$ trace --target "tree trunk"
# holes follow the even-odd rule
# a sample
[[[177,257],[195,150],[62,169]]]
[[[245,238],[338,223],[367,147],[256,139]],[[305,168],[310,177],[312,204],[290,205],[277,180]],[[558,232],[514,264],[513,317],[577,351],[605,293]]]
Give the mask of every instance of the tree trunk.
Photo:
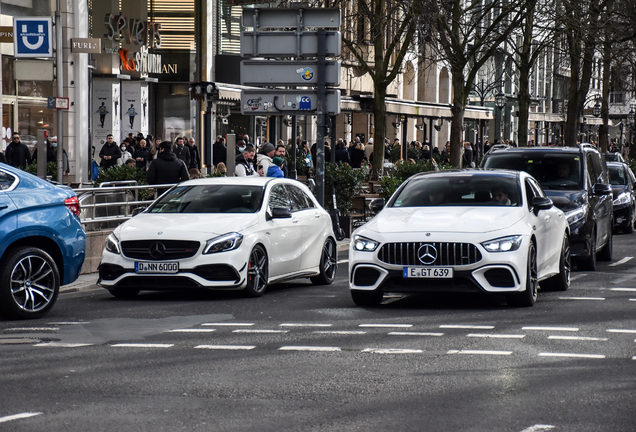
[[[466,100],[465,91],[464,74],[460,71],[453,71],[452,85],[453,87],[453,104],[451,108],[452,116],[450,143],[451,143],[450,162],[452,166],[461,168],[462,164],[463,133],[462,132]]]
[[[611,62],[612,59],[611,44],[607,35],[607,29],[606,34],[605,41],[603,45],[603,63],[602,86],[602,100],[601,111],[602,125],[600,125],[598,131],[599,131],[598,135],[599,145],[602,153],[606,153],[608,151],[609,115],[609,100],[610,84]]]
[[[525,147],[528,145],[528,123],[529,117],[530,97],[528,89],[529,81],[530,67],[526,62],[522,62],[519,71],[519,92],[518,97],[519,103],[518,126],[518,146]]]
[[[385,102],[386,96],[386,90],[387,86],[385,84],[376,82],[374,85],[374,103],[373,107],[374,125],[373,170],[377,176],[383,175],[385,144],[384,144],[386,133],[386,106]]]

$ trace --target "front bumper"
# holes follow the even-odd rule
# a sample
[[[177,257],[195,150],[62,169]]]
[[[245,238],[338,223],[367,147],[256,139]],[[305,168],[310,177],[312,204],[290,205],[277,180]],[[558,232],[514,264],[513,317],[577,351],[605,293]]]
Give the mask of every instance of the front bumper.
[[[622,204],[620,205],[614,205],[613,209],[614,217],[614,227],[617,228],[627,227],[633,220],[631,204]]]

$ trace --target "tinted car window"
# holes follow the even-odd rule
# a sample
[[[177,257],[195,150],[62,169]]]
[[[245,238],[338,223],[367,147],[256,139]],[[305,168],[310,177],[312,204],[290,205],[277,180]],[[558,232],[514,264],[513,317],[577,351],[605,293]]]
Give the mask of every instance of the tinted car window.
[[[530,152],[526,153],[501,153],[497,152],[488,157],[485,162],[484,168],[509,169],[528,172],[546,189],[583,189],[583,164],[579,153],[552,153],[550,154]]]
[[[628,180],[624,168],[621,166],[608,166],[609,175],[610,179],[610,185],[627,185]]]
[[[313,202],[301,189],[295,186],[291,185],[286,185],[287,191],[291,200],[292,207],[292,211],[297,211],[306,209],[314,207]]]
[[[16,181],[16,177],[10,174],[3,171],[0,171],[0,190],[6,190],[10,188],[14,183]]]
[[[270,209],[275,208],[281,208],[290,209],[290,201],[284,186],[279,184],[280,185],[274,185],[271,190],[268,203]]]
[[[389,206],[396,207],[454,206],[497,206],[502,205],[515,206],[520,205],[520,190],[516,178],[500,176],[454,176],[445,178],[441,176],[422,177],[411,180],[398,194]]]
[[[261,208],[263,190],[262,186],[234,185],[197,185],[195,186],[180,186],[175,188],[155,203],[149,212],[154,213],[255,213]]]

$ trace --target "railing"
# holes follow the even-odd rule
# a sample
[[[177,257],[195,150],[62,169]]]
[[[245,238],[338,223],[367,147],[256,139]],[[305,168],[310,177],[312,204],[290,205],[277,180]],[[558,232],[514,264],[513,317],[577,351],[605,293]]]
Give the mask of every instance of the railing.
[[[156,185],[138,185],[135,180],[104,182],[98,187],[72,189],[77,195],[80,202],[80,219],[86,231],[96,231],[106,228],[113,228],[131,218],[135,208],[147,206],[157,198],[157,188],[168,188],[173,186],[172,184]],[[139,199],[140,191],[152,191],[151,199]]]

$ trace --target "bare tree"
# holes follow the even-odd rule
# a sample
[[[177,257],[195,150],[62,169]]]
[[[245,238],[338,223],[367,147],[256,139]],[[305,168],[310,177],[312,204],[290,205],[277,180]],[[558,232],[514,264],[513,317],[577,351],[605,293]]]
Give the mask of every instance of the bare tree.
[[[439,59],[448,63],[451,71],[453,93],[451,135],[451,165],[461,166],[462,130],[465,109],[470,91],[478,72],[509,37],[514,28],[519,26],[525,5],[525,0],[492,1],[472,0],[446,0],[441,2],[432,1],[431,5],[436,33],[434,48],[438,48]]]

